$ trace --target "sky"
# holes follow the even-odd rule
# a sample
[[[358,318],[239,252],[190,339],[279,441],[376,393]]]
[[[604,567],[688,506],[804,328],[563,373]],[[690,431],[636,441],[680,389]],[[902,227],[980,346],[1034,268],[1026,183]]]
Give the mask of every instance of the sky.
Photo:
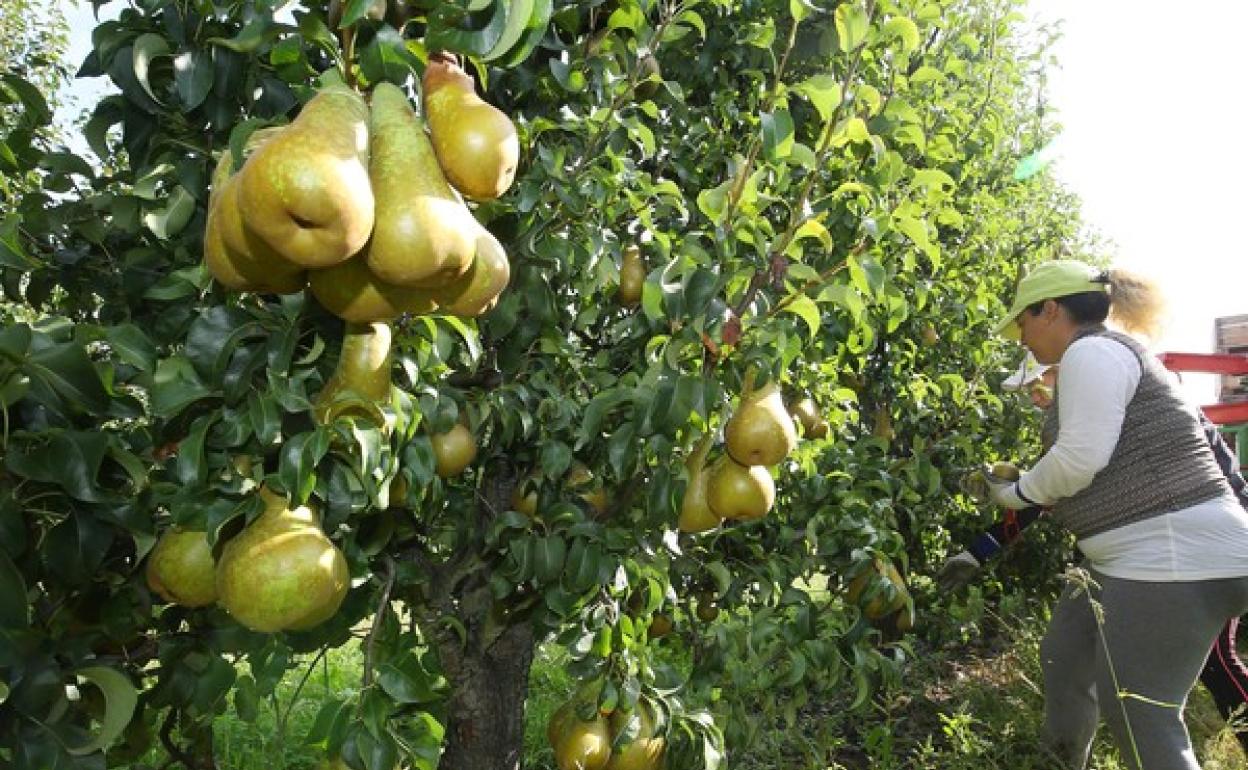
[[[1059,63],[1049,71],[1050,102],[1064,128],[1054,147],[1056,160],[1048,169],[1081,198],[1085,221],[1108,241],[1110,264],[1145,273],[1161,283],[1171,307],[1170,320],[1154,351],[1212,352],[1215,317],[1248,313],[1248,239],[1239,234],[1238,225],[1248,221],[1248,153],[1242,147],[1248,115],[1242,77],[1243,54],[1221,30],[1248,29],[1248,0],[1185,0],[1181,7],[1161,0],[1031,0],[1028,13],[1035,22],[1060,22],[1063,34],[1054,51]],[[94,25],[89,2],[65,2],[71,27],[70,61],[77,64],[90,49],[90,33]],[[1213,375],[1185,375],[1186,394],[1202,404],[1215,400]],[[101,78],[75,83],[71,91],[79,108],[92,105],[108,82]],[[103,7],[105,16],[117,13],[119,2]]]

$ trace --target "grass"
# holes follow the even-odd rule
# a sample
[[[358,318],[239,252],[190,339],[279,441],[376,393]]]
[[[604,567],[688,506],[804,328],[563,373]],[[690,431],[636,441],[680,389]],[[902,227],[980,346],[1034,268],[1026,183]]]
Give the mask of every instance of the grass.
[[[1013,770],[1047,770],[1053,766],[1039,747],[1042,706],[1038,652],[1043,623],[1035,618],[997,624],[1010,630],[975,648],[953,642],[937,648],[918,641],[902,687],[879,697],[867,714],[850,714],[839,700],[810,703],[798,713],[796,725],[776,725],[772,740],[757,749],[728,755],[731,770]],[[231,709],[214,724],[218,767],[234,770],[312,770],[319,759],[315,750],[303,744],[323,701],[358,691],[363,657],[357,643],[329,652],[308,674],[309,658],[280,682],[273,700],[261,706],[255,721],[245,722]],[[531,770],[551,770],[555,765],[544,735],[547,718],[576,686],[563,668],[561,650],[545,647],[537,652],[530,680],[529,707],[525,728],[525,767]],[[1191,698],[1186,715],[1196,751],[1206,770],[1248,770],[1248,765],[1237,741],[1221,719],[1207,694],[1198,686]],[[1125,770],[1102,729],[1090,767],[1096,770]],[[155,751],[134,769],[159,767],[165,757]],[[297,699],[294,695],[306,673],[307,679]]]

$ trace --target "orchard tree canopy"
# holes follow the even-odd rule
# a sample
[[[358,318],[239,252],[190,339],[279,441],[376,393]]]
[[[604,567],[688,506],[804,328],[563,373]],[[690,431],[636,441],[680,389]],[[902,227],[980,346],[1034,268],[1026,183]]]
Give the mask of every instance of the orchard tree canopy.
[[[51,121],[47,83],[30,78],[20,62],[5,60],[0,169],[26,181],[0,218],[0,765],[21,769],[124,766],[157,742],[171,760],[196,768],[214,767],[212,719],[228,709],[248,720],[288,671],[359,638],[365,658],[363,681],[352,696],[325,705],[311,734],[287,737],[309,756],[337,757],[355,769],[520,767],[528,672],[540,644],[563,647],[582,687],[569,695],[574,715],[552,732],[561,768],[569,735],[588,742],[603,718],[618,757],[653,733],[669,768],[729,767],[733,751],[784,743],[783,728],[803,705],[828,693],[853,693],[853,708],[867,707],[875,686],[905,670],[907,629],[936,597],[906,578],[942,557],[979,519],[957,484],[962,471],[989,459],[1013,455],[1028,432],[997,394],[1009,362],[989,330],[1026,263],[1079,247],[1077,207],[1049,178],[1014,181],[1014,164],[1052,136],[1042,91],[1043,44],[1022,34],[1021,0],[448,0],[443,2],[138,0],[98,25],[78,74],[112,84],[81,130],[90,154],[74,154],[41,131]],[[215,201],[237,177],[249,232],[264,232],[275,187],[247,197],[248,166],[301,114],[325,143],[350,133],[346,107],[302,111],[315,95],[373,107],[371,188],[327,191],[366,211],[370,244],[348,250],[379,253],[382,229],[398,221],[381,188],[419,183],[408,153],[379,153],[381,96],[393,86],[419,114],[436,61],[462,65],[477,93],[514,123],[520,152],[514,183],[497,199],[482,200],[453,178],[472,214],[429,226],[501,245],[511,277],[496,305],[478,317],[440,298],[389,323],[346,322],[328,298],[357,300],[357,285],[265,264],[262,291],[231,291],[204,265]],[[202,533],[222,591],[224,566],[273,511],[304,517],[297,527],[328,563],[341,557],[344,597],[329,617],[279,623],[283,607],[261,603],[253,621],[238,606],[176,598],[148,579],[153,547],[168,533]],[[810,419],[795,450],[749,461],[734,448],[734,434],[772,428],[793,433],[785,410],[800,407]],[[707,495],[706,526],[676,526],[691,493]],[[467,434],[466,469],[447,469],[446,436]],[[241,583],[256,590],[279,581],[242,559]],[[284,275],[299,275],[292,291],[268,294]]]

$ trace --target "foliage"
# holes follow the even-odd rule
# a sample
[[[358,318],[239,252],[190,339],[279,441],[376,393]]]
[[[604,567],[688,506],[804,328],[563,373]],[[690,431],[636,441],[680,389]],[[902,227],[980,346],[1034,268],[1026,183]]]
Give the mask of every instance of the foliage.
[[[99,102],[84,130],[97,162],[36,144],[16,161],[39,181],[0,224],[0,273],[5,313],[28,320],[0,333],[4,460],[0,506],[0,759],[14,767],[101,767],[100,752],[74,753],[116,721],[66,697],[77,671],[102,665],[124,673],[142,695],[127,737],[153,727],[172,756],[188,766],[212,766],[212,719],[228,709],[251,715],[302,655],[340,646],[367,626],[361,690],[325,704],[305,742],[370,770],[389,770],[400,755],[414,767],[455,766],[483,733],[507,733],[514,743],[535,642],[550,637],[567,649],[574,679],[603,682],[602,707],[630,707],[640,696],[662,704],[674,767],[719,767],[723,751],[749,752],[819,692],[852,692],[851,708],[864,709],[876,684],[899,676],[907,645],[868,624],[840,590],[878,555],[920,571],[983,519],[956,490],[961,471],[987,458],[1018,456],[1027,418],[995,395],[1004,355],[989,333],[1004,294],[1024,263],[1078,246],[1075,204],[1049,180],[1012,181],[1014,159],[1047,140],[1052,127],[1036,114],[1040,54],[1018,37],[1019,2],[646,0],[531,3],[523,32],[505,38],[507,4],[496,0],[415,6],[399,25],[368,19],[362,0],[343,3],[342,29],[330,30],[324,4],[307,3],[279,21],[271,3],[145,0],[97,27],[81,75],[107,75],[118,90]],[[488,99],[514,117],[525,153],[514,190],[474,212],[508,248],[514,275],[501,303],[478,323],[440,316],[410,317],[398,325],[392,431],[356,418],[318,426],[308,414],[342,342],[342,326],[308,296],[229,295],[200,266],[209,173],[218,156],[260,125],[283,122],[334,69],[362,87],[384,80],[406,85],[434,47],[470,56]],[[346,553],[356,583],[337,617],[311,631],[269,636],[246,631],[220,610],[156,605],[142,578],[142,561],[158,534],[174,524],[204,530],[218,547],[259,511],[253,491],[259,481],[321,508],[324,528]],[[790,395],[812,394],[834,427],[826,439],[806,441],[778,470],[778,505],[766,519],[697,537],[675,534],[683,458],[701,436],[721,428],[748,368],[779,380]],[[464,416],[482,445],[474,467],[460,479],[437,479],[429,437]],[[622,250],[640,244],[649,268],[638,310],[614,302]],[[575,459],[609,490],[609,508],[598,514],[566,478]],[[36,87],[10,73],[12,87],[34,128],[50,120]],[[507,510],[519,483],[537,487],[538,516]],[[656,611],[676,617],[676,635],[654,644],[645,631]],[[721,623],[697,621],[697,595],[727,610]],[[667,665],[656,644],[690,650],[688,670]],[[489,725],[467,728],[484,702],[497,702]]]

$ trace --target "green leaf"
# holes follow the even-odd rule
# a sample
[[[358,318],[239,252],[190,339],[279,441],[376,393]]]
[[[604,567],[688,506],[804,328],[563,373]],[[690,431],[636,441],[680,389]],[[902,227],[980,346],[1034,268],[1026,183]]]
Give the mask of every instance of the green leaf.
[[[65,343],[37,350],[30,355],[25,371],[33,378],[45,384],[73,406],[92,413],[103,413],[108,411],[110,404],[109,396],[94,365],[81,345],[74,343]]]
[[[822,222],[817,219],[812,218],[807,220],[795,231],[794,238],[795,243],[803,239],[810,238],[814,238],[818,240],[825,250],[831,251],[833,247],[833,240],[831,235]]]
[[[134,40],[132,52],[132,64],[134,75],[137,81],[149,97],[158,104],[162,104],[161,99],[157,97],[150,83],[150,69],[152,61],[160,57],[169,55],[170,51],[168,42],[160,35],[153,33],[145,33]]]
[[[49,531],[41,545],[42,556],[47,570],[59,581],[74,587],[85,586],[97,578],[97,572],[103,563],[114,540],[113,530],[93,516],[82,512],[68,516]]]
[[[673,22],[688,25],[697,29],[701,38],[705,40],[707,36],[707,29],[706,24],[701,15],[691,9],[684,11],[677,16]]]
[[[728,193],[731,186],[731,179],[713,188],[702,190],[697,197],[697,204],[700,211],[712,222],[719,222],[723,216],[727,207]]]
[[[538,4],[535,0],[511,0],[511,3],[502,3],[502,10],[506,13],[506,17],[503,30],[493,47],[482,57],[483,61],[493,61],[503,56],[517,44],[526,31]]]
[[[904,54],[914,51],[919,45],[921,40],[918,28],[914,21],[905,17],[895,17],[888,20],[882,27],[882,32],[886,37],[899,40]]]
[[[789,5],[791,15],[795,21],[800,22],[804,20],[812,13],[820,11],[810,0],[790,0]]]
[[[6,68],[5,72],[0,73],[0,83],[14,92],[24,108],[20,124],[32,129],[51,124],[53,113],[47,101],[38,87]]]
[[[142,330],[133,324],[124,323],[118,325],[105,327],[105,333],[109,344],[120,359],[134,367],[146,372],[154,369],[158,353],[155,345]]]
[[[78,671],[77,675],[96,686],[103,693],[105,701],[104,715],[99,720],[100,724],[99,731],[84,745],[66,748],[69,753],[76,756],[82,756],[106,749],[114,743],[133,718],[138,699],[138,692],[129,678],[115,669],[100,666],[84,668]]]
[[[488,23],[478,29],[463,28],[465,13],[453,3],[438,3],[428,17],[429,24],[425,37],[425,47],[431,51],[441,50],[452,51],[477,56],[483,56],[493,49],[502,35],[506,25],[508,3],[500,0],[492,0],[489,4],[494,8]]]
[[[159,209],[151,210],[144,215],[143,222],[152,233],[158,238],[166,240],[181,232],[194,214],[195,206],[195,198],[183,187],[179,184],[173,190],[165,206]]]
[[[248,24],[234,37],[228,39],[217,37],[208,39],[209,44],[217,45],[239,53],[250,54],[257,50],[273,32],[274,21],[270,14],[256,14]]]
[[[26,583],[20,571],[3,548],[0,548],[0,628],[26,628],[29,623],[29,608]]]
[[[853,2],[843,2],[837,6],[834,15],[834,21],[840,48],[843,53],[851,53],[866,42],[870,26],[870,19],[865,10]]]
[[[416,71],[419,63],[406,47],[406,42],[397,31],[390,27],[382,27],[360,55],[360,67],[366,78],[371,82],[379,82],[383,80],[402,83],[412,73]]]
[[[832,118],[843,97],[841,84],[832,74],[824,73],[810,77],[795,86],[792,90],[808,99],[819,113],[821,118],[826,122]]]
[[[190,404],[213,395],[211,390],[200,378],[191,362],[182,356],[175,356],[158,362],[151,389],[152,407],[155,414],[166,419],[173,418]]]
[[[214,65],[208,52],[185,51],[173,57],[174,79],[182,108],[189,110],[199,107],[205,100],[212,87],[214,78]]]
[[[784,307],[785,312],[795,314],[806,323],[812,340],[817,335],[821,324],[819,311],[815,302],[809,297],[805,295],[800,295]]]
[[[209,413],[198,418],[193,424],[187,436],[179,443],[176,464],[176,475],[180,483],[187,486],[197,486],[204,483],[207,477],[204,448],[207,431],[217,419],[218,413]]]
[[[760,117],[762,127],[766,157],[771,160],[780,160],[788,157],[794,144],[794,125],[789,112],[786,108],[781,108],[769,113],[763,113]]]
[[[6,463],[10,470],[17,474],[33,480],[57,484],[75,499],[91,502],[98,502],[104,499],[104,492],[96,485],[101,464],[108,451],[109,439],[106,434],[98,432],[64,431],[52,435],[45,444],[27,449],[9,451]]]

